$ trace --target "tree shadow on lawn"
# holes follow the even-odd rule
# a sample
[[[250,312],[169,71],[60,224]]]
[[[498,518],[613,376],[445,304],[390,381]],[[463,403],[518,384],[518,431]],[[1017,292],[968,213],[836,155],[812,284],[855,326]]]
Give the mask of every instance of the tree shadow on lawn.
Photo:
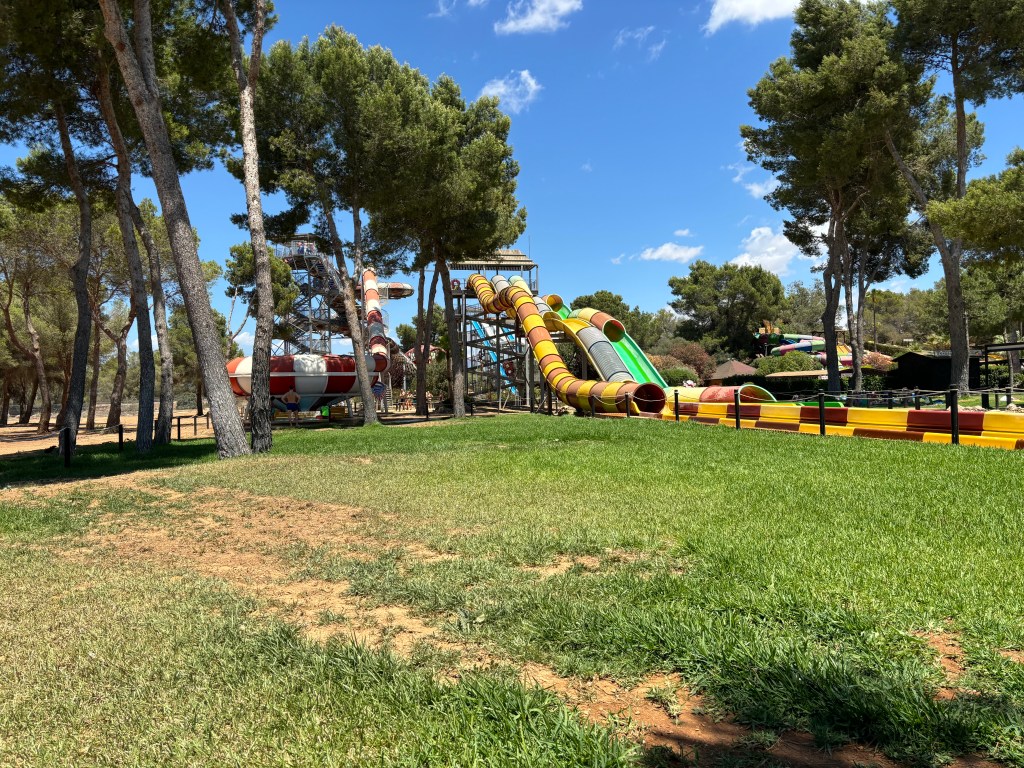
[[[734,679],[727,673],[708,688],[708,692],[746,724],[782,730],[794,727],[809,733],[808,746],[822,750],[822,756],[845,752],[850,746],[863,745],[881,749],[887,756],[908,765],[940,765],[954,758],[953,765],[997,765],[980,760],[977,753],[1015,751],[1024,747],[1024,712],[1009,696],[958,689],[952,698],[941,697],[928,682],[913,674],[912,668],[876,670],[858,665],[802,665],[779,659],[755,669],[737,670]],[[785,764],[792,764],[792,755],[786,755]],[[863,758],[849,764],[863,764]]]
[[[118,451],[115,443],[107,443],[91,446],[80,446],[73,456],[70,467],[64,468],[62,457],[55,451],[42,451],[0,460],[0,486],[61,482],[107,477],[145,470],[168,469],[198,462],[217,460],[216,446],[212,439],[197,439],[153,447],[150,453],[143,455],[136,454],[133,442],[125,442],[124,451]]]

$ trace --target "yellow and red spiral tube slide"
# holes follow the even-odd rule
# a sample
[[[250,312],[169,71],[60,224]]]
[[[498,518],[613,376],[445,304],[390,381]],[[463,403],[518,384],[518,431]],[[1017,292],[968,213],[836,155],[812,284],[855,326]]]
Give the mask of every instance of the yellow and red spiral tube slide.
[[[496,294],[490,281],[481,274],[473,274],[467,284],[472,288],[485,311],[497,314],[503,312],[513,319],[518,319],[539,364],[541,371],[552,390],[566,404],[584,411],[590,411],[592,401],[596,410],[608,413],[625,413],[631,402],[633,413],[661,413],[665,404],[665,392],[657,385],[632,382],[611,382],[579,379],[569,371],[552,340],[530,292],[517,285],[511,285]]]
[[[601,311],[590,308],[586,308],[571,312],[570,317],[578,317],[588,322],[603,332],[609,341],[615,342],[621,340],[625,334],[625,329],[622,323],[610,315]]]

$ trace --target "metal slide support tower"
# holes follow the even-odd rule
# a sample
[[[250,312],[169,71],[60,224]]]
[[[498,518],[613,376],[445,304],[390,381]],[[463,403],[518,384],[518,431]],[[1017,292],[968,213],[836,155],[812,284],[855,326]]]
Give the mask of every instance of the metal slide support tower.
[[[500,250],[485,258],[451,265],[449,270],[460,275],[453,279],[453,293],[462,331],[463,348],[466,356],[467,394],[475,404],[495,404],[498,408],[535,406],[535,387],[539,381],[536,362],[519,324],[505,315],[496,315],[485,312],[466,283],[466,277],[476,271],[491,275],[498,273],[508,276],[520,275],[536,294],[539,288],[539,267],[519,250]]]

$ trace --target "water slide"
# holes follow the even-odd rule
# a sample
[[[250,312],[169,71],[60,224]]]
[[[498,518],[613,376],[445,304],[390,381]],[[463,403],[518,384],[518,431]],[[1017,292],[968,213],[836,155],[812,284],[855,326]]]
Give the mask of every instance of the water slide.
[[[304,411],[316,410],[357,392],[358,383],[354,356],[349,355],[300,354],[270,357],[270,391],[272,399],[279,398],[293,388],[300,396],[300,409]],[[371,270],[366,270],[362,276],[361,293],[365,298],[367,323],[366,332],[366,362],[371,375],[371,381],[375,381],[390,365],[388,346],[379,299],[379,291],[375,275]],[[230,360],[227,365],[230,383],[236,396],[247,396],[251,394],[252,357],[243,357]]]
[[[570,318],[567,313],[554,312],[546,299],[553,299],[561,306],[561,297],[553,296],[544,297],[534,296],[534,301],[549,331],[560,331],[572,339],[577,346],[585,355],[590,366],[604,381],[630,381],[634,380],[618,356],[611,343],[603,332],[591,322],[577,318]],[[508,283],[522,288],[533,295],[529,284],[520,276],[513,276]],[[618,324],[614,319],[607,315],[599,313],[603,319]],[[504,279],[498,276],[496,282]]]
[[[570,311],[556,293],[547,297],[552,307],[558,314],[567,319],[581,319],[594,326],[606,336],[617,356],[628,373],[628,377],[640,383],[651,383],[665,389],[668,385],[640,347],[626,332],[622,323],[606,313],[588,308]]]
[[[474,292],[485,311],[504,314],[519,321],[547,383],[563,403],[584,411],[589,410],[591,396],[600,411],[612,413],[625,413],[628,406],[633,413],[660,414],[665,407],[665,391],[655,384],[619,381],[577,379],[569,371],[550,336],[546,322],[565,321],[553,312],[542,314],[531,291],[521,283],[514,284],[501,276],[496,276],[493,283],[481,274],[473,274],[466,283]]]
[[[486,334],[482,325],[477,321],[472,321],[473,327],[483,342],[492,362],[496,364],[498,361],[498,356],[490,342],[486,340]],[[512,394],[517,395],[517,388],[511,384],[507,387]],[[508,373],[506,369],[505,374],[506,379]],[[509,335],[509,332],[502,335]],[[512,342],[509,343],[511,347]]]

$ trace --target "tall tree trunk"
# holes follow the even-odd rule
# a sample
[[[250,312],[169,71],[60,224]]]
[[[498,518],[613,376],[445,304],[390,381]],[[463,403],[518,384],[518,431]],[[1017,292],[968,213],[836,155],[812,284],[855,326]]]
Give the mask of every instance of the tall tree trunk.
[[[321,206],[328,228],[330,240],[340,279],[343,304],[348,323],[360,396],[363,402],[364,424],[371,424],[377,421],[370,374],[367,364],[365,344],[364,329],[360,320],[361,315],[356,306],[353,282],[349,274],[345,259],[343,246],[333,215],[333,208],[326,190],[320,190]]]
[[[417,357],[417,393],[418,403],[422,402],[422,415],[427,414],[428,406],[426,395],[427,391],[427,368],[431,361],[432,352],[433,324],[433,308],[436,301],[436,293],[439,276],[439,271],[435,268],[431,280],[426,314],[423,323],[424,340]]]
[[[853,265],[855,261],[854,254],[850,253],[850,265],[844,276],[844,293],[847,317],[848,345],[851,349],[852,363],[851,389],[859,391],[862,385],[861,359],[857,351],[858,314],[854,299],[854,273]]]
[[[91,430],[96,428],[96,414],[98,395],[98,387],[100,372],[101,332],[99,323],[95,319],[92,331],[91,375],[89,385],[89,396],[86,429]]]
[[[160,386],[159,407],[153,437],[154,445],[170,444],[174,402],[173,356],[169,336],[165,295],[162,282],[162,268],[159,251],[151,232],[145,222],[139,209],[132,199],[131,213],[134,224],[142,240],[147,253],[150,279],[150,289],[153,300],[153,314],[160,358]]]
[[[105,426],[109,428],[116,426],[121,422],[122,404],[127,372],[127,329],[118,334],[109,334],[114,342],[116,351],[116,369],[111,392],[109,408]]]
[[[71,383],[71,373],[68,365],[65,365],[62,371],[60,405],[57,416],[54,420],[54,425],[56,429],[62,429],[65,425],[66,413],[68,397]]]
[[[854,375],[858,390],[863,387],[863,371],[865,348],[865,299],[869,283],[862,275],[858,275],[857,282],[856,313],[857,320],[856,325],[856,334],[853,347]]]
[[[452,379],[451,383],[452,409],[453,418],[460,418],[465,416],[465,378],[466,374],[465,359],[461,342],[461,331],[455,311],[453,294],[449,270],[445,259],[441,258],[436,261],[440,274],[439,279],[443,281],[442,285],[445,303],[444,310],[449,339],[449,350],[451,365]]]
[[[97,79],[100,108],[117,160],[117,185],[115,195],[116,215],[129,269],[132,307],[136,317],[139,348],[140,384],[135,447],[138,453],[147,453],[153,446],[153,414],[155,394],[155,368],[148,301],[148,291],[132,215],[133,203],[131,189],[131,159],[117,120],[108,73],[102,68]]]
[[[945,254],[940,251],[946,288],[949,317],[951,361],[951,377],[950,386],[965,392],[969,387],[969,334],[967,312],[962,286],[962,243],[957,240],[952,240]]]
[[[195,342],[199,367],[209,402],[218,453],[223,458],[250,453],[246,437],[227,375],[225,358],[222,352],[220,333],[214,319],[206,284],[166,125],[164,121],[156,79],[149,0],[135,0],[133,24],[135,44],[129,39],[122,17],[118,0],[99,0],[105,23],[104,34],[113,47],[145,141],[152,167],[152,176],[157,190],[175,261],[184,304]]]
[[[38,385],[38,390],[42,400],[39,421],[36,432],[41,433],[49,432],[52,404],[50,390],[40,343],[40,338],[32,320],[28,296],[24,294],[22,298],[24,320],[29,339],[29,352],[35,367],[35,371]]]
[[[959,240],[947,240],[941,226],[929,217],[928,222],[942,264],[946,287],[950,334],[951,374],[950,386],[966,391],[969,383],[969,345],[966,310],[961,280],[963,243]],[[911,190],[920,211],[927,210],[928,196],[895,144],[888,130],[885,137],[887,147]],[[963,160],[961,161],[960,113],[963,109],[962,98],[957,109],[958,196],[961,183],[966,184],[966,132],[963,139]]]
[[[425,267],[421,267],[418,274],[417,302],[416,342],[414,347],[415,381],[415,406],[417,414],[422,415],[426,413],[425,387],[426,375],[425,364],[422,359],[423,355],[425,332],[424,334],[425,315],[424,310],[425,294]]]
[[[232,64],[239,91],[241,133],[243,153],[244,177],[251,244],[253,249],[255,273],[256,326],[253,346],[250,409],[252,450],[257,453],[269,451],[272,446],[272,414],[270,392],[270,364],[274,311],[270,259],[266,241],[259,181],[259,163],[254,106],[254,97],[262,54],[262,43],[267,9],[265,0],[256,0],[253,5],[254,17],[252,36],[252,51],[246,68],[238,21],[235,13],[234,0],[219,0],[225,16],[231,44]]]
[[[67,436],[70,441],[70,450],[74,450],[82,414],[90,347],[90,335],[92,328],[92,316],[88,288],[89,263],[92,251],[92,219],[91,204],[79,171],[63,109],[59,102],[55,106],[55,110],[66,169],[79,210],[78,258],[70,270],[77,311],[77,319],[71,372],[68,384],[67,398],[63,405],[64,425],[69,428],[69,432],[62,432],[61,441]]]
[[[353,284],[357,280],[362,280],[364,270],[362,243],[362,225],[360,208],[357,203],[353,202],[352,209],[353,231],[353,243],[352,256],[354,269]],[[370,340],[366,306],[366,298],[363,294],[362,300],[357,307],[359,332],[362,339],[363,351],[361,356],[365,363],[369,353],[368,344]],[[376,400],[374,398],[363,403],[369,403],[371,407],[364,408],[364,425],[377,423],[379,419],[376,412]],[[368,373],[367,381],[373,378]],[[355,338],[353,334],[353,345],[355,349]]]
[[[943,269],[946,280],[947,298],[949,313],[951,349],[951,379],[950,386],[965,391],[969,389],[969,332],[965,301],[962,287],[963,241],[955,237],[950,243],[948,260],[943,258]],[[969,155],[967,132],[967,120],[962,75],[962,63],[955,35],[952,41],[951,69],[954,97],[956,128],[957,174],[956,183],[956,199],[962,199],[966,196]]]
[[[18,425],[29,425],[34,410],[38,391],[38,381],[37,377],[33,377],[31,390],[25,389],[25,397],[20,406],[20,411]]]
[[[1012,390],[1016,385],[1016,376],[1020,369],[1021,357],[1019,351],[1015,351],[1008,352],[1008,365],[1010,377],[1010,386]],[[1007,342],[1013,344],[1018,343],[1020,337],[1017,326],[1011,326],[1006,333],[1006,338]]]
[[[7,426],[9,417],[10,395],[10,381],[8,377],[4,377],[1,391],[0,392],[0,426]]]
[[[842,220],[833,216],[827,241],[829,253],[823,274],[823,283],[825,292],[826,304],[822,317],[823,337],[825,341],[826,365],[828,380],[827,385],[829,393],[840,393],[842,386],[838,356],[836,347],[837,343],[836,320],[840,302],[842,265],[847,247]]]

